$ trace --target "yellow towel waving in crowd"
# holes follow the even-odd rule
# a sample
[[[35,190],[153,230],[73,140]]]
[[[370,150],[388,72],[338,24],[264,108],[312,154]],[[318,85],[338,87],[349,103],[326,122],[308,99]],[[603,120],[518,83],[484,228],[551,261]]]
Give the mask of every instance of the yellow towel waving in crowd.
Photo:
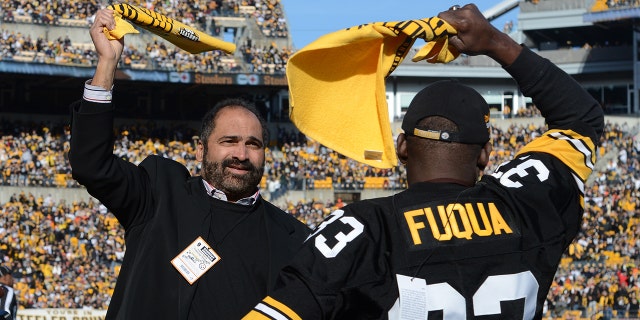
[[[397,163],[385,92],[385,79],[403,60],[417,38],[422,38],[427,42],[411,60],[416,61],[425,60],[432,63],[446,63],[455,59],[459,54],[448,42],[448,36],[456,34],[456,30],[443,20],[434,17],[426,19],[391,22],[380,22],[357,26],[322,36],[293,55],[287,63],[287,76],[289,84],[291,106],[290,118],[301,131],[318,142],[348,157],[369,165],[382,168],[395,167]]]
[[[193,54],[214,50],[221,50],[229,54],[233,53],[236,48],[235,44],[223,41],[164,15],[147,9],[124,3],[111,5],[107,8],[115,11],[116,28],[110,31],[105,29],[105,33],[110,40],[119,39],[128,33],[139,33],[128,21],[163,38],[182,49]]]

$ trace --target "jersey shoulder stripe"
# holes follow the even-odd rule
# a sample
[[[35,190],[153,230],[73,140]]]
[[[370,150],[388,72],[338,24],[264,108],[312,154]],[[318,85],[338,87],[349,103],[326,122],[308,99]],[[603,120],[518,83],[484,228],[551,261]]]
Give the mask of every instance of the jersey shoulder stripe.
[[[299,316],[291,309],[284,304],[269,296],[267,296],[253,308],[254,309],[241,319],[244,320],[301,320],[301,317]]]
[[[549,154],[563,162],[580,180],[586,181],[594,167],[596,159],[595,145],[589,137],[586,137],[572,130],[562,130],[554,129],[548,131],[540,137],[532,141],[521,149],[516,156],[522,155],[531,152],[540,152]]]

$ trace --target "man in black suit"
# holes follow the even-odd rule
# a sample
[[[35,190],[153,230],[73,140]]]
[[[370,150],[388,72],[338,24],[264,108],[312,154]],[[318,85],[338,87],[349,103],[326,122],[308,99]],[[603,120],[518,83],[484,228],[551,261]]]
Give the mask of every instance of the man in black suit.
[[[12,320],[17,319],[17,311],[18,307],[17,300],[17,296],[13,286],[14,281],[11,269],[6,266],[0,266],[0,319],[7,320]]]
[[[114,107],[110,99],[115,71],[124,46],[124,40],[108,40],[102,28],[114,29],[113,11],[105,9],[97,13],[90,32],[99,58],[94,77],[86,82],[83,99],[72,105],[72,134],[70,156],[73,177],[87,188],[88,192],[111,210],[125,230],[126,253],[106,319],[238,319],[268,292],[281,268],[298,248],[309,232],[306,226],[262,198],[258,186],[263,174],[268,133],[263,119],[251,103],[236,98],[219,102],[203,119],[202,130],[196,153],[197,160],[202,162],[202,176],[193,177],[181,163],[153,155],[148,157],[138,166],[113,155],[113,129]]]

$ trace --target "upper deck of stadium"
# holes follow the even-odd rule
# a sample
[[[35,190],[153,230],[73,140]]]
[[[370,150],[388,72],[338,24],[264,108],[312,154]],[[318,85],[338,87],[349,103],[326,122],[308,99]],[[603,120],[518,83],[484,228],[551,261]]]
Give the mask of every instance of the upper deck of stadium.
[[[295,51],[288,33],[286,11],[278,1],[261,2],[224,0],[220,1],[177,1],[173,7],[167,7],[159,1],[139,4],[183,21],[222,39],[236,43],[238,49],[234,55],[225,55],[218,52],[190,55],[145,31],[129,38],[118,77],[132,83],[119,89],[121,96],[136,97],[127,101],[134,106],[123,117],[159,118],[189,120],[190,115],[202,114],[202,101],[214,101],[227,94],[247,95],[258,101],[271,121],[287,121],[289,98],[284,70],[288,57]],[[489,20],[518,7],[517,21],[503,27],[510,35],[552,61],[574,77],[599,100],[608,114],[638,114],[640,109],[635,89],[639,86],[637,33],[633,28],[640,9],[633,1],[569,0],[497,0],[495,7],[485,12]],[[78,84],[91,77],[96,59],[87,30],[93,11],[109,2],[85,1],[25,2],[3,1],[1,27],[3,38],[0,65],[0,105],[5,112],[41,113],[51,109],[51,104],[62,106],[77,98]],[[524,112],[532,106],[531,101],[520,93],[508,74],[493,61],[485,57],[462,56],[448,65],[434,65],[423,62],[415,63],[407,59],[387,78],[386,88],[390,120],[396,121],[402,118],[404,110],[415,93],[426,84],[444,78],[457,78],[477,89],[490,104],[495,117],[504,117],[507,110],[513,114]],[[32,88],[39,88],[41,95],[47,97],[46,103],[28,95]],[[166,106],[176,106],[169,112]]]

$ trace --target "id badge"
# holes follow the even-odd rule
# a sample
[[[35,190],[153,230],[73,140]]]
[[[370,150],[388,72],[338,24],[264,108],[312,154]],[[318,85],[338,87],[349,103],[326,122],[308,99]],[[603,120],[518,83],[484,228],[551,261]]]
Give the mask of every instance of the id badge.
[[[214,265],[221,260],[220,256],[210,247],[202,237],[198,237],[195,241],[185,248],[181,253],[171,260],[171,263],[190,285],[196,281]]]

